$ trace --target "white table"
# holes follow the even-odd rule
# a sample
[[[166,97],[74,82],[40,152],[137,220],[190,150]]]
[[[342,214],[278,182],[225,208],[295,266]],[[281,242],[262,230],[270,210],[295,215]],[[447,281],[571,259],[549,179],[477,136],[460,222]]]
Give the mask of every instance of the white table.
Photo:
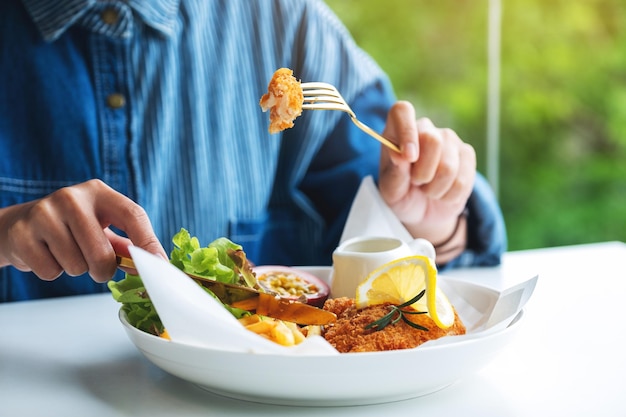
[[[406,401],[369,406],[333,408],[305,408],[264,405],[228,399],[207,392],[191,384],[165,373],[147,361],[130,342],[117,318],[118,305],[108,294],[26,302],[0,304],[0,416],[218,416],[226,415],[285,416],[387,416],[400,415],[423,416],[626,416],[626,333],[624,317],[626,293],[626,244],[617,242],[595,244],[506,253],[502,267],[459,271],[448,274],[482,281],[494,287],[505,287],[530,274],[539,273],[539,281],[533,296],[527,305],[524,323],[516,338],[482,371],[434,394]]]

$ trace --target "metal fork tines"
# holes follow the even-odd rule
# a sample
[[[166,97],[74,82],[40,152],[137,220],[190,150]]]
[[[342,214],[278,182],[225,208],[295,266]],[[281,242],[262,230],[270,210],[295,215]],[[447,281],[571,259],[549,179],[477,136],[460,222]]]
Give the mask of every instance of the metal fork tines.
[[[368,126],[358,120],[355,114],[345,100],[334,86],[330,84],[321,82],[310,82],[301,84],[304,95],[304,103],[302,108],[306,110],[335,110],[342,111],[348,114],[355,125],[368,134],[389,148],[400,153],[398,146],[380,135]]]

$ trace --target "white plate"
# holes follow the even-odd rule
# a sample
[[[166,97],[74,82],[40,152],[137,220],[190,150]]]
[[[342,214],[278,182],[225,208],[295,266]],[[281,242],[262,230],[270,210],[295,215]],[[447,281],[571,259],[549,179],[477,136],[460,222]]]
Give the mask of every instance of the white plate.
[[[519,328],[523,318],[523,309],[506,328],[480,333],[449,337],[451,343],[426,344],[414,349],[379,352],[311,356],[245,353],[204,348],[170,341],[145,333],[129,325],[120,309],[120,318],[130,339],[149,360],[163,370],[217,394],[233,398],[271,404],[310,406],[334,406],[371,404],[395,401],[421,396],[437,391],[479,370],[492,360],[497,352],[510,341]],[[492,289],[474,285],[475,300],[483,305],[474,305],[477,311],[488,309],[497,295]],[[329,268],[303,268],[323,279],[328,279]],[[454,289],[455,282],[450,280],[446,285]],[[464,288],[473,284],[463,283]]]

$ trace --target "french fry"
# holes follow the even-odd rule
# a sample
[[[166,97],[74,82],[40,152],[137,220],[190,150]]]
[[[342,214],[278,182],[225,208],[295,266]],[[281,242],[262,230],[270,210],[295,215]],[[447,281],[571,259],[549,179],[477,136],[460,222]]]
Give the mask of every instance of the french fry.
[[[280,321],[276,321],[275,325],[272,329],[271,334],[276,343],[280,344],[284,346],[291,346],[295,345],[295,339],[293,333],[290,328],[287,327],[284,322]]]
[[[256,323],[255,323],[245,326],[247,330],[254,332],[258,334],[270,334],[270,333],[275,326],[275,322],[265,321],[260,321]]]
[[[251,315],[245,316],[239,319],[239,321],[244,327],[258,322],[261,321],[261,316],[254,314],[255,315]]]
[[[315,336],[313,335],[321,336],[322,332],[322,327],[318,325],[308,325],[310,326],[306,326],[303,330],[305,331],[302,333],[306,334],[306,337]]]
[[[297,324],[267,317],[256,315],[242,317],[239,321],[246,329],[283,346],[293,346],[300,343],[306,338]]]
[[[296,323],[290,322],[284,322],[284,325],[292,332],[294,340],[294,344],[298,344],[304,341],[305,337]]]

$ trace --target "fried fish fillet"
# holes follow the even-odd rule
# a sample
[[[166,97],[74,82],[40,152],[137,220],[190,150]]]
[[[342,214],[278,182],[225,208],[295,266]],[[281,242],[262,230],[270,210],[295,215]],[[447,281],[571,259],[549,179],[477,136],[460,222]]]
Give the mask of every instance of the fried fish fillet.
[[[407,315],[411,321],[428,329],[428,331],[417,329],[401,320],[394,324],[390,324],[381,330],[366,329],[367,325],[381,318],[390,312],[390,304],[384,304],[372,306],[357,310],[354,299],[343,297],[327,300],[323,308],[337,314],[337,322],[324,327],[323,337],[341,353],[354,352],[361,352],[382,351],[414,348],[427,341],[450,335],[458,335],[465,334],[466,329],[455,310],[455,323],[447,329],[442,329],[437,326],[432,319],[425,314],[419,314]]]
[[[263,111],[270,110],[270,118],[269,133],[276,133],[294,126],[293,122],[302,112],[302,107],[304,99],[302,88],[300,83],[293,75],[293,71],[287,68],[279,68],[273,75],[268,86],[268,92],[262,96],[259,103]]]

